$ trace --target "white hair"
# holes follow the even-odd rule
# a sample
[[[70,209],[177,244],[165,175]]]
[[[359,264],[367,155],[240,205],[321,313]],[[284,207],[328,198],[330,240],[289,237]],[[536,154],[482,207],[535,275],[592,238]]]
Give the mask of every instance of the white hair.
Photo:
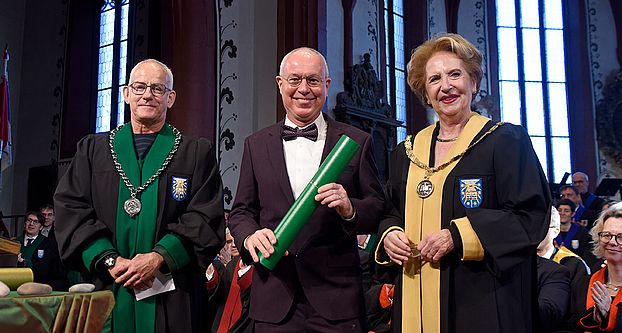
[[[151,59],[146,59],[141,61],[135,65],[131,71],[129,76],[130,80],[131,81],[137,68],[141,65],[145,63],[153,63],[158,65],[162,67],[166,74],[166,82],[167,88],[172,90],[173,88],[173,74],[169,67],[165,64],[155,59],[149,58]]]
[[[330,77],[327,62],[324,56],[318,51],[312,48],[306,47],[300,47],[291,51],[284,56],[280,64],[279,71],[279,75],[283,76],[284,72],[284,69],[287,58],[291,55],[295,53],[302,52],[307,52],[315,54],[319,56],[322,60],[324,67],[325,71],[325,75],[327,78]]]

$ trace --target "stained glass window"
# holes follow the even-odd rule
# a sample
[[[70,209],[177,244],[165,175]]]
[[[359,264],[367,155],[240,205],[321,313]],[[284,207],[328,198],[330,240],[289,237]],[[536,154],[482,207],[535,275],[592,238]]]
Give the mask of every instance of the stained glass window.
[[[122,94],[122,88],[126,81],[127,59],[128,19],[130,0],[107,0],[101,8],[100,19],[98,70],[98,86],[97,109],[95,124],[95,132],[105,132],[125,122],[125,106]]]
[[[565,173],[572,170],[571,164],[566,75],[562,0],[497,0],[496,5],[499,69],[499,84],[502,120],[508,122],[524,126],[529,134],[540,161],[547,174],[549,181],[559,183]]]
[[[409,59],[404,59],[404,25],[403,0],[384,0],[385,43],[385,50],[387,59],[386,64],[386,78],[387,98],[388,104],[394,108],[396,119],[403,122],[403,127],[397,127],[397,143],[404,141],[406,134],[406,95],[408,92],[406,81],[406,65]]]

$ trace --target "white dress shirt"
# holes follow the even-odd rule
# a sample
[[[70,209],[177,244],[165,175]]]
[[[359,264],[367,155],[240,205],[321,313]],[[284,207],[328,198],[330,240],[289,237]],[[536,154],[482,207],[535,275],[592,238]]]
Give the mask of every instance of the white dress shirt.
[[[293,195],[296,200],[318,169],[320,165],[327,134],[327,124],[321,113],[314,121],[318,129],[318,138],[315,142],[305,138],[299,137],[293,140],[288,141],[282,140],[287,171],[291,186]],[[298,128],[287,116],[285,119],[285,125],[295,128]]]
[[[33,241],[30,243],[34,243],[35,239],[36,241],[37,236],[25,236],[24,239],[23,243],[24,246],[28,246],[28,241],[31,240]]]

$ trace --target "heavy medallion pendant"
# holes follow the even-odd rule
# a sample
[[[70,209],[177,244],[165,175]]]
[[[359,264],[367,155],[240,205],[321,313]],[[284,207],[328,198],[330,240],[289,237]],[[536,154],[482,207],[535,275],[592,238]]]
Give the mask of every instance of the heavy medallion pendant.
[[[139,213],[141,209],[141,204],[140,200],[134,197],[130,198],[124,202],[124,209],[129,216],[132,217]]]
[[[433,192],[434,188],[432,182],[430,181],[426,178],[419,182],[416,189],[418,196],[423,199],[429,197]]]

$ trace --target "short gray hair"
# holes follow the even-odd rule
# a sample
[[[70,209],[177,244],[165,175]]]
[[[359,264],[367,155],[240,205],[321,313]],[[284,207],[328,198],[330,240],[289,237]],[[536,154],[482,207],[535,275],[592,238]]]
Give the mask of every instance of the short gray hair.
[[[304,51],[318,55],[322,60],[324,66],[326,79],[330,77],[327,62],[324,56],[318,51],[312,48],[308,47],[300,47],[291,51],[284,56],[280,64],[279,71],[279,75],[283,76],[283,72],[286,61],[289,56],[295,53],[302,52]]]
[[[165,64],[155,59],[149,58],[151,59],[146,59],[139,62],[133,67],[130,73],[129,79],[131,80],[137,68],[141,65],[145,63],[153,63],[158,65],[163,68],[167,76],[166,81],[167,88],[171,89],[172,91],[173,87],[173,74],[169,67]]]

